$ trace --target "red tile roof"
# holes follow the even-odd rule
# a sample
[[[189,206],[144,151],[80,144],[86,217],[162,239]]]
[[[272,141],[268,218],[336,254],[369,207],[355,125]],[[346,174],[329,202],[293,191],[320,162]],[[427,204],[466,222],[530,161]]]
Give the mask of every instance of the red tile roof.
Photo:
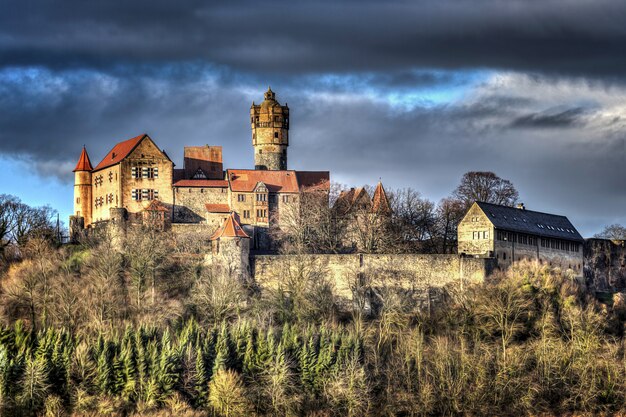
[[[372,199],[372,212],[379,212],[385,214],[391,213],[391,206],[389,202],[388,198],[381,182],[379,181],[375,190],[374,195]]]
[[[228,204],[205,204],[205,206],[208,212],[213,213],[228,213],[230,212],[230,208]]]
[[[369,195],[363,186],[358,188],[352,188],[349,190],[341,192],[336,201],[334,207],[337,210],[342,214],[347,214],[354,207],[360,204],[362,208],[364,206],[368,208],[371,206],[371,203]]]
[[[281,171],[259,170],[246,170],[228,169],[227,176],[232,191],[248,192],[252,192],[259,182],[263,182],[268,188],[269,192],[295,193],[299,192],[298,180],[295,171]]]
[[[179,180],[173,184],[173,187],[193,187],[214,188],[224,188],[228,187],[228,181],[224,180]]]
[[[80,171],[92,171],[93,169],[88,155],[85,147],[83,147],[82,151],[77,164],[73,172]]]
[[[313,191],[311,190],[330,191],[330,176],[328,171],[297,171],[296,175],[300,189],[300,190]]]
[[[220,228],[210,237],[210,240],[214,240],[225,237],[232,237],[249,238],[239,223],[238,216],[235,212],[231,212]]]
[[[118,163],[131,153],[134,148],[146,137],[148,137],[147,133],[138,136],[122,142],[116,144],[113,148],[103,159],[96,167],[94,170],[95,171],[114,165]]]

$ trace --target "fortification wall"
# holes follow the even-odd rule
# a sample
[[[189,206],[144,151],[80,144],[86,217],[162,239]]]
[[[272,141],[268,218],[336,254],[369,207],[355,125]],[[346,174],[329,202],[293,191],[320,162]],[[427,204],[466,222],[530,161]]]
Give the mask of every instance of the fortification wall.
[[[472,258],[455,255],[431,255],[425,254],[385,255],[351,254],[342,255],[253,255],[251,269],[254,280],[261,286],[276,286],[293,276],[295,271],[316,271],[326,277],[334,286],[338,296],[350,299],[355,288],[361,285],[370,285],[374,287],[380,285],[393,286],[408,290],[421,290],[433,288],[440,288],[451,283],[457,283],[461,286],[470,282],[481,282],[495,269],[495,260],[486,258]]]
[[[626,242],[614,242],[610,240],[602,239],[587,239],[584,244],[583,248],[584,260],[584,276],[586,280],[588,288],[592,291],[601,292],[622,292],[626,291]]]

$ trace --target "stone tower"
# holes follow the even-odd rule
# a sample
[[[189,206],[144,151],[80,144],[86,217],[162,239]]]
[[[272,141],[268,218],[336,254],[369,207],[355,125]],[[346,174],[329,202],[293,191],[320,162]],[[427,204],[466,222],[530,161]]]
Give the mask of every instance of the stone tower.
[[[74,216],[78,218],[84,218],[84,228],[90,225],[92,221],[92,175],[91,173],[93,169],[85,147],[84,146],[76,166],[73,172],[75,173],[74,196]]]
[[[243,282],[250,280],[250,265],[249,261],[250,251],[250,238],[242,228],[239,221],[239,217],[235,212],[231,212],[220,227],[210,238],[212,245],[212,254],[206,258],[211,260],[211,263],[224,273]]]
[[[275,99],[275,94],[269,87],[264,96],[264,100],[260,105],[252,104],[250,111],[250,118],[252,133],[252,142],[254,147],[255,169],[260,170],[287,170],[287,154],[289,122],[289,110],[287,105],[281,106]]]

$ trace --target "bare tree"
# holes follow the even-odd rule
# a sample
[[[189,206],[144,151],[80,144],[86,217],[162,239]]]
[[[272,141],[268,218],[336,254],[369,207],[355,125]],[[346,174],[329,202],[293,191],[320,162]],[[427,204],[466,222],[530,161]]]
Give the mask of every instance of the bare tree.
[[[3,255],[7,246],[13,244],[22,247],[32,238],[43,238],[52,241],[56,237],[53,219],[56,212],[48,206],[38,207],[31,207],[23,203],[16,197],[4,194],[0,195],[0,255]]]
[[[201,317],[206,317],[211,323],[216,323],[236,317],[245,303],[246,297],[245,289],[242,282],[238,278],[233,270],[222,268],[204,268],[198,277],[196,278],[192,288],[192,301],[198,313]]]
[[[87,309],[91,322],[102,328],[116,318],[121,317],[121,311],[126,304],[123,295],[123,285],[122,281],[123,261],[122,255],[114,249],[110,241],[104,240],[101,244],[92,248],[90,254],[85,263],[86,272],[83,285],[83,296],[90,300],[91,308]]]
[[[128,262],[128,268],[134,293],[135,300],[137,309],[141,312],[143,308],[143,301],[146,289],[150,288],[151,292],[151,304],[154,305],[156,301],[156,285],[161,273],[165,270],[170,251],[171,237],[167,233],[151,228],[138,226],[129,230],[125,239],[124,252]]]
[[[316,190],[302,192],[297,198],[283,205],[279,211],[274,211],[273,216],[276,220],[272,223],[270,232],[275,240],[279,242],[280,248],[283,253],[338,253],[341,249],[342,242],[341,238],[345,230],[345,223],[343,218],[337,217],[335,212],[330,208],[329,201],[336,193],[337,185],[333,183],[329,194]]]
[[[519,197],[518,192],[510,181],[501,178],[492,172],[468,172],[463,175],[460,183],[453,193],[453,196],[463,202],[464,207],[467,209],[473,202],[478,201],[508,206],[514,206]]]
[[[452,198],[443,198],[439,204],[436,211],[436,218],[434,234],[436,238],[436,251],[439,253],[455,253],[457,245],[457,229],[458,225],[466,211],[462,202]]]
[[[626,227],[619,224],[614,224],[610,225],[607,225],[601,232],[594,235],[595,238],[598,238],[614,240],[626,240]]]
[[[532,301],[529,294],[523,290],[524,278],[512,273],[494,277],[492,283],[486,288],[481,289],[477,296],[477,316],[481,318],[486,329],[495,332],[499,337],[502,350],[502,359],[505,366],[507,362],[507,349],[510,342],[523,327],[523,321],[528,315],[532,306]]]
[[[434,203],[429,200],[422,197],[419,192],[410,188],[404,188],[394,192],[388,193],[392,208],[396,226],[401,239],[403,240],[407,250],[411,252],[431,252],[433,249],[433,236],[437,220]]]

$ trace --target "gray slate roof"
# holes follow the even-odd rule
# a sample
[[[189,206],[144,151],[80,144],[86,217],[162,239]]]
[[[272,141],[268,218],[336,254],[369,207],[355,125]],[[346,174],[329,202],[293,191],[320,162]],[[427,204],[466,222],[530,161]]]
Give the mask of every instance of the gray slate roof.
[[[567,217],[558,215],[551,214],[482,202],[475,202],[485,213],[496,229],[518,232],[545,237],[563,239],[573,241],[585,241]]]

